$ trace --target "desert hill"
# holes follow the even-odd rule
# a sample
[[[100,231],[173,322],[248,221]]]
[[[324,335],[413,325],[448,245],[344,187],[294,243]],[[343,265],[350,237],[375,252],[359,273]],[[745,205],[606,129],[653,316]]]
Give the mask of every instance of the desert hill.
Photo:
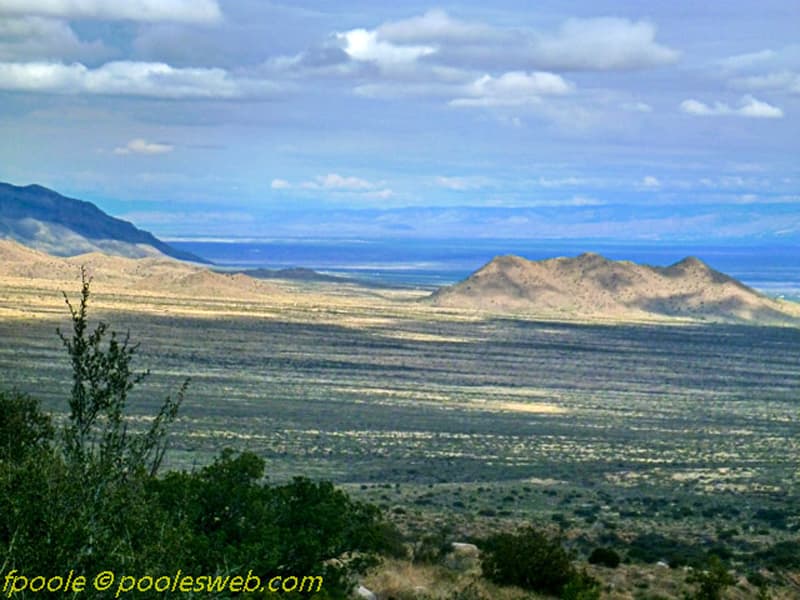
[[[96,251],[135,258],[164,255],[194,262],[208,262],[192,254],[178,250],[160,240],[148,232],[138,229],[131,223],[108,215],[91,203],[62,196],[56,192],[38,185],[16,186],[0,182],[0,238],[15,240],[27,246],[58,256],[69,256]]]
[[[784,322],[796,322],[800,312],[794,304],[772,300],[732,278],[711,268],[697,258],[690,257],[667,267],[656,267],[625,261],[613,261],[591,252],[572,258],[555,258],[533,262],[517,256],[498,256],[461,283],[441,288],[429,298],[436,306],[503,312],[520,312],[553,316],[599,316],[613,318],[685,317],[714,320]]]
[[[293,267],[291,268],[276,269],[256,268],[232,271],[232,273],[245,275],[259,279],[270,279],[289,280],[309,282],[342,283],[353,283],[353,279],[321,273],[311,269],[300,267]]]
[[[95,252],[69,257],[54,256],[32,249],[10,240],[0,240],[0,278],[13,278],[29,280],[49,280],[63,282],[79,280],[81,266],[85,267],[88,273],[98,285],[113,289],[129,289],[139,291],[174,295],[231,298],[261,297],[274,292],[276,288],[268,283],[240,274],[225,274],[213,272],[205,267],[190,264],[163,256],[134,259]]]

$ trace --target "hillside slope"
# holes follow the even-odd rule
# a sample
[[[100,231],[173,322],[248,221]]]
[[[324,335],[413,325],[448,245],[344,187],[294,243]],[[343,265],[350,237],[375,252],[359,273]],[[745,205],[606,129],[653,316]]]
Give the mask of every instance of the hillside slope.
[[[0,238],[11,239],[30,247],[58,256],[67,256],[96,251],[128,257],[142,257],[162,254],[181,260],[196,262],[207,262],[198,256],[178,250],[158,239],[150,233],[139,229],[129,222],[110,216],[91,203],[66,197],[39,185],[17,186],[0,182]]]
[[[105,289],[126,289],[157,294],[202,297],[231,298],[262,298],[276,292],[277,288],[269,283],[239,274],[224,274],[214,272],[205,267],[191,264],[163,256],[134,259],[95,252],[68,257],[53,256],[27,247],[10,240],[0,240],[0,279],[48,280],[62,282],[79,280],[81,267],[85,268],[94,281]]]
[[[711,268],[697,258],[690,257],[667,267],[656,267],[624,261],[613,261],[596,254],[587,253],[574,258],[556,258],[539,261],[531,261],[515,256],[497,257],[460,283],[437,290],[429,299],[436,306],[503,312],[520,312],[547,315],[599,316],[613,318],[684,317],[715,320],[774,322],[794,322],[800,314],[794,304],[772,300],[732,278]]]

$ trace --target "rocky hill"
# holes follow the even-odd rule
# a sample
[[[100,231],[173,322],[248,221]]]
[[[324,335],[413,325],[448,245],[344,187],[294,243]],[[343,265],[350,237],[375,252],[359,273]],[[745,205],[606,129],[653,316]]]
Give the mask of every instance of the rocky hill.
[[[667,267],[657,267],[607,259],[597,254],[587,253],[574,258],[555,258],[533,262],[517,256],[497,257],[462,282],[436,291],[429,300],[437,306],[501,312],[527,313],[548,316],[594,316],[621,319],[663,317],[684,317],[711,320],[736,321],[797,322],[800,312],[795,304],[773,300],[726,275],[711,268],[697,258],[690,257]]]
[[[91,203],[62,196],[56,192],[38,185],[16,186],[0,182],[0,239],[11,239],[30,247],[58,256],[68,256],[97,251],[121,256],[134,257],[161,255],[194,262],[208,262],[197,256],[174,248],[147,232],[139,229],[129,222],[110,216]]]

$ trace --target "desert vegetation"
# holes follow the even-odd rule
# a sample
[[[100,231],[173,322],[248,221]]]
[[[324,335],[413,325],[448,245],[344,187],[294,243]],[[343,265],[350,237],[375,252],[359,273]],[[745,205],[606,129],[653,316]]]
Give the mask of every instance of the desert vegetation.
[[[139,348],[117,335],[114,356],[134,358],[153,374],[124,393],[125,443],[117,444],[123,429],[116,429],[106,462],[119,466],[117,477],[74,480],[70,463],[91,464],[66,452],[74,386],[74,350],[60,345],[54,329],[74,332],[74,317],[52,302],[53,289],[5,288],[0,365],[6,378],[3,442],[3,551],[8,568],[72,565],[88,569],[188,565],[232,574],[253,551],[265,556],[247,563],[267,572],[297,564],[336,583],[326,593],[343,595],[357,576],[381,598],[529,598],[552,593],[566,597],[677,598],[708,588],[729,598],[792,597],[798,565],[797,476],[797,329],[781,327],[623,324],[541,321],[518,318],[479,318],[464,312],[443,313],[403,300],[327,296],[294,305],[254,305],[249,316],[224,299],[116,295],[105,288],[93,297],[95,315],[134,332]],[[492,560],[497,536],[525,534],[557,541],[570,563],[560,588],[490,578],[479,563]],[[482,559],[465,571],[451,555],[452,542],[476,544]],[[328,546],[289,532],[295,523],[326,533]],[[98,450],[110,421],[101,411],[93,429]],[[33,300],[26,314],[12,314],[19,293]],[[103,329],[96,347],[107,359],[111,332]],[[185,377],[192,379],[185,400],[172,415]],[[59,543],[42,546],[38,527]],[[149,453],[138,450],[146,439],[156,442]],[[357,562],[330,562],[356,553]],[[724,570],[735,578],[734,586],[718,574]],[[85,325],[86,343],[97,330]],[[168,441],[163,460],[152,461]],[[517,567],[509,557],[497,564]]]

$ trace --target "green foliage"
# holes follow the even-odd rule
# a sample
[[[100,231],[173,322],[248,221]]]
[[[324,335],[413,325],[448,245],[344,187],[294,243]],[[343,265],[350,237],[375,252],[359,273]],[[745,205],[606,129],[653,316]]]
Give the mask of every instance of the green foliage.
[[[656,533],[646,533],[638,536],[631,541],[628,550],[628,556],[631,560],[646,563],[653,563],[664,560],[673,568],[687,565],[697,567],[704,565],[707,559],[707,552],[700,546],[684,542]]]
[[[610,548],[603,547],[599,547],[594,549],[588,558],[588,562],[591,564],[599,565],[611,568],[616,568],[620,563],[620,556],[616,551]]]
[[[756,558],[760,560],[764,566],[781,569],[795,570],[800,568],[800,553],[796,550],[800,544],[800,539],[781,541],[769,547],[756,553]]]
[[[562,547],[560,539],[556,537],[550,537],[543,532],[529,526],[514,534],[502,533],[491,536],[483,544],[482,568],[485,576],[496,583],[503,585],[513,585],[535,591],[557,595],[575,575],[571,555]]]
[[[575,573],[563,588],[560,597],[563,600],[599,600],[601,596],[599,582],[584,571]]]
[[[706,569],[694,571],[687,580],[690,583],[696,583],[698,586],[694,593],[690,596],[691,600],[721,600],[723,592],[727,587],[734,584],[735,580],[722,562],[718,557],[712,555],[709,559]]]
[[[38,401],[30,397],[15,391],[7,392],[0,391],[0,441],[0,462],[7,461],[19,462],[33,450],[46,447],[52,439],[54,431],[49,415],[42,412]]]
[[[421,564],[437,564],[441,562],[444,557],[452,548],[452,533],[451,528],[445,526],[436,528],[433,532],[424,535],[414,544],[413,551],[413,562]]]

